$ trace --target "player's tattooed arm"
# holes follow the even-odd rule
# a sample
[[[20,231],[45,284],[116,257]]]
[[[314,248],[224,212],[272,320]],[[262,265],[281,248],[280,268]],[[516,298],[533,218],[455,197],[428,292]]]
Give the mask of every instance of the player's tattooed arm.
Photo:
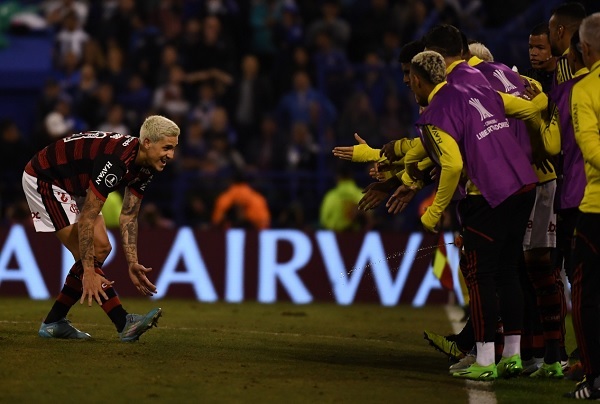
[[[94,248],[94,225],[97,218],[103,207],[104,201],[98,198],[91,190],[87,195],[78,219],[78,234],[80,255],[84,269],[94,269],[94,257],[95,253]]]
[[[86,199],[80,213],[78,220],[78,231],[79,249],[84,271],[82,282],[83,291],[80,302],[82,303],[87,298],[90,307],[93,299],[100,305],[102,304],[101,298],[108,299],[103,287],[112,283],[103,276],[96,272],[94,262],[94,224],[105,202],[97,196],[91,189],[87,194]]]
[[[126,188],[123,198],[123,203],[120,218],[120,226],[123,248],[128,265],[129,275],[132,282],[138,291],[144,295],[152,295],[156,293],[156,286],[150,282],[146,275],[153,269],[147,268],[138,262],[137,248],[138,228],[137,220],[141,204],[141,199],[134,194],[129,188]]]
[[[120,218],[120,228],[123,246],[128,266],[130,266],[138,262],[137,251],[138,227],[137,219],[141,204],[141,199],[138,197],[127,188],[125,190]]]

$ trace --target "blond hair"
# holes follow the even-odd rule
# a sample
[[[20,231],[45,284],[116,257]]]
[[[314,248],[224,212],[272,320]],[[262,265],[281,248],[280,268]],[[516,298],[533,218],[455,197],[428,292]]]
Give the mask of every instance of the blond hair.
[[[411,61],[411,67],[415,69],[420,75],[431,83],[436,85],[444,81],[446,76],[446,65],[443,56],[437,52],[428,50],[418,53]]]
[[[180,133],[180,128],[172,121],[164,116],[156,115],[148,116],[143,123],[140,130],[140,141],[147,139],[153,143],[157,142],[164,137],[177,137]]]
[[[469,44],[469,50],[472,55],[477,57],[487,62],[493,62],[494,60],[493,56],[490,50],[483,44],[479,42],[476,42]]]
[[[579,34],[581,42],[587,43],[594,52],[600,52],[600,12],[592,14],[585,18],[583,20],[579,28]]]

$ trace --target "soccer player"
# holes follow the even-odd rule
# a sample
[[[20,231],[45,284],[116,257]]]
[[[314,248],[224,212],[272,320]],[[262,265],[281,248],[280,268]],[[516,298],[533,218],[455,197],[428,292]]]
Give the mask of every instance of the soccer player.
[[[540,23],[531,30],[528,41],[529,47],[529,57],[531,68],[525,71],[524,75],[533,79],[541,83],[542,87],[546,92],[550,90],[552,86],[556,68],[557,58],[552,55],[549,37],[549,29],[547,23]]]
[[[426,230],[435,231],[442,212],[447,207],[458,184],[463,169],[468,179],[465,199],[460,202],[459,209],[462,223],[466,265],[466,279],[469,291],[477,351],[477,361],[465,370],[454,373],[455,377],[477,380],[493,380],[499,376],[508,377],[518,374],[522,369],[520,357],[520,334],[522,326],[522,294],[517,271],[519,258],[522,253],[523,231],[535,199],[535,186],[537,178],[526,155],[509,129],[504,111],[515,111],[522,108],[511,104],[519,101],[503,100],[501,95],[488,86],[464,86],[445,82],[445,62],[437,52],[426,51],[413,58],[410,75],[412,89],[419,104],[426,108],[417,123],[421,133],[421,147],[412,148],[405,157],[406,175],[411,176],[411,165],[428,155],[441,169],[437,192],[433,203],[420,219]],[[505,342],[501,360],[496,366],[494,346],[498,301],[504,324]],[[535,111],[530,110],[517,116],[535,122]]]
[[[549,38],[552,55],[558,57],[553,84],[555,86],[569,80],[572,76],[566,56],[568,52],[569,43],[573,33],[577,31],[581,22],[586,15],[585,9],[582,4],[575,2],[569,2],[556,7],[552,12],[551,16],[548,23],[549,31]]]
[[[578,399],[600,399],[600,319],[600,254],[600,176],[600,136],[600,13],[595,13],[583,20],[579,29],[583,62],[590,72],[573,86],[570,107],[575,139],[582,152],[587,182],[582,200],[579,207],[580,213],[573,238],[573,276],[572,285],[573,323],[581,361],[586,378],[569,396]]]
[[[109,193],[121,185],[125,186],[120,221],[120,230],[130,278],[138,291],[143,295],[156,294],[156,288],[145,275],[151,270],[138,262],[137,234],[137,218],[144,192],[154,174],[163,171],[168,161],[173,158],[180,130],[176,124],[165,117],[155,115],[147,118],[141,126],[139,138],[121,134],[95,131],[75,134],[52,143],[35,155],[26,166],[22,180],[23,188],[32,214],[34,227],[39,232],[54,232],[62,244],[71,252],[75,261],[55,302],[39,329],[39,336],[47,338],[89,339],[90,335],[75,328],[66,318],[70,308],[79,300],[81,304],[86,300],[90,307],[95,299],[115,325],[121,341],[135,341],[157,322],[162,310],[157,308],[144,315],[129,314],[123,307],[110,281],[105,276],[101,268],[111,248],[101,210]]]

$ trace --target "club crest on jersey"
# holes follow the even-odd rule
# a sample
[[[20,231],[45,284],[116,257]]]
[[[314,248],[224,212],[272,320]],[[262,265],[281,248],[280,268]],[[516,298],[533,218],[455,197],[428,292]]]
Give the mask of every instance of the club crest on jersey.
[[[107,162],[100,172],[95,180],[96,185],[99,185],[104,177],[106,176],[109,169],[113,166],[111,162],[109,162],[111,161]]]
[[[111,173],[106,176],[104,181],[106,186],[110,188],[114,187],[117,184],[118,180],[117,176],[116,175]]]
[[[514,90],[516,90],[516,86],[511,83],[509,79],[508,79],[503,71],[497,69],[493,72],[493,76],[495,77],[502,83],[505,88],[505,92],[508,93]]]
[[[481,103],[479,99],[475,98],[470,98],[468,103],[472,106],[479,112],[481,121],[493,117],[493,113],[492,115]]]

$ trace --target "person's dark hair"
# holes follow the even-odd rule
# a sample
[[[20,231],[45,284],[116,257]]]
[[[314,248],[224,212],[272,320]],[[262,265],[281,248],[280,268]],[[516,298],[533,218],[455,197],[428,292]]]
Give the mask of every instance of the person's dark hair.
[[[406,43],[402,48],[399,53],[398,59],[399,63],[410,63],[413,57],[424,50],[425,46],[421,40],[417,40]]]
[[[562,25],[575,27],[579,26],[581,22],[586,16],[586,12],[584,7],[581,3],[577,2],[568,2],[560,5],[554,8],[551,15],[553,15],[559,20]]]
[[[583,64],[583,58],[580,41],[580,37],[577,29],[573,34],[570,40],[570,49],[573,49],[577,58],[577,61],[582,64]]]
[[[530,36],[536,36],[545,35],[549,37],[550,33],[549,32],[548,22],[543,22],[545,23],[540,23],[534,26],[530,32]]]
[[[463,42],[460,31],[454,26],[445,24],[441,24],[434,27],[424,36],[423,41],[426,49],[438,52],[444,57],[452,57],[461,56],[463,47]]]

